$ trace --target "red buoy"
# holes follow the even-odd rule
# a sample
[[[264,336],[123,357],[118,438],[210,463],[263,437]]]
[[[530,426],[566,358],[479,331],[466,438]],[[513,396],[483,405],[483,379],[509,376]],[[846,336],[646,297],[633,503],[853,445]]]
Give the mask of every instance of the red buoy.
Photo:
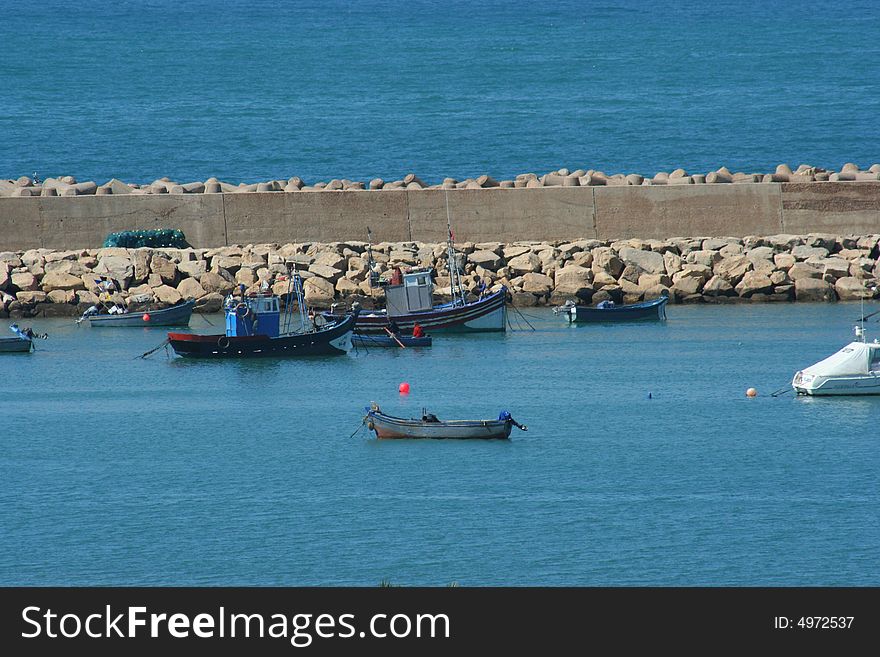
[[[144,313],[142,317],[143,321],[145,322],[149,322],[151,318],[149,314],[148,313]]]
[[[407,395],[410,391],[410,387],[409,383],[405,382],[401,382],[399,386],[399,390],[400,394]]]

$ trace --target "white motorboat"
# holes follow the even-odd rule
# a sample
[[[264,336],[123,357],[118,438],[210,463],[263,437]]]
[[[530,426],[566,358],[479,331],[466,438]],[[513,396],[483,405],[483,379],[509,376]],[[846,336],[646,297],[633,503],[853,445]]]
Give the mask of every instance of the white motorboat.
[[[867,342],[863,326],[855,326],[856,340],[829,357],[796,373],[792,381],[792,386],[798,394],[821,396],[830,395],[880,395],[880,341]]]

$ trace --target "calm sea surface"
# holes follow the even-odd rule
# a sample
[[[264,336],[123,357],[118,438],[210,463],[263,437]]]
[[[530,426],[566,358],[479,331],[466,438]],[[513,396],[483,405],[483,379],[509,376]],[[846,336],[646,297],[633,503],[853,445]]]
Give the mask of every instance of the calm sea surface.
[[[162,351],[143,361],[135,358],[165,339],[159,329],[93,329],[64,320],[33,321],[34,328],[52,334],[34,353],[0,358],[0,584],[132,584],[377,585],[383,578],[402,585],[691,585],[880,585],[880,398],[807,399],[769,394],[788,385],[793,373],[849,343],[859,304],[793,305],[670,307],[666,324],[571,327],[545,309],[527,309],[536,330],[492,335],[437,337],[433,349],[380,350],[312,360],[217,362],[170,361]],[[530,427],[507,442],[378,442],[365,431],[352,437],[370,400],[395,414],[418,415],[424,405],[442,418],[495,416],[504,408]],[[193,331],[212,332],[203,318],[195,316]],[[412,385],[408,398],[396,392],[402,380]],[[758,398],[745,398],[747,387],[758,388]]]
[[[782,0],[742,0],[732,5],[676,0],[657,4],[633,0],[558,0],[551,3],[434,1],[133,0],[46,0],[0,22],[0,177],[72,174],[81,179],[147,181],[166,175],[183,182],[214,176],[235,182],[302,176],[305,180],[399,178],[412,170],[430,182],[490,173],[499,179],[568,166],[648,174],[681,166],[700,173],[726,165],[733,170],[768,171],[781,162],[837,167],[850,160],[865,167],[880,159],[880,65],[880,4],[874,0],[817,3]]]

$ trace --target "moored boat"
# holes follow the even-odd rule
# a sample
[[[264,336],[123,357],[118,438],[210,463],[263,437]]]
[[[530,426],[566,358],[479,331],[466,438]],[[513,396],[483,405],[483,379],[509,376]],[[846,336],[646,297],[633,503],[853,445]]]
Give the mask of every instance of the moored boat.
[[[4,337],[0,338],[0,353],[25,353],[30,352],[33,348],[33,342],[32,337],[23,332],[15,323],[8,328],[16,335],[13,337]]]
[[[814,396],[849,395],[880,395],[880,342],[867,342],[863,326],[855,326],[856,341],[850,343],[829,357],[795,373],[791,384],[798,394]]]
[[[461,271],[455,251],[447,200],[447,262],[452,302],[434,305],[434,271],[421,268],[403,272],[396,268],[390,284],[382,284],[372,256],[372,247],[368,246],[369,279],[371,287],[383,287],[387,306],[383,309],[361,312],[357,322],[357,332],[364,334],[382,334],[393,321],[406,333],[419,323],[425,331],[463,332],[505,332],[507,325],[507,290],[504,286],[492,293],[484,289],[477,299],[468,300],[467,292],[461,278]],[[329,319],[339,319],[337,315],[332,311],[323,315]],[[368,228],[368,240],[372,241]]]
[[[376,334],[364,335],[356,331],[352,337],[352,344],[357,347],[370,348],[374,347],[381,348],[424,347],[428,347],[432,346],[432,338],[429,336],[416,337],[403,335],[397,335],[393,336]]]
[[[188,326],[195,304],[195,300],[185,300],[173,306],[160,309],[151,309],[135,312],[107,313],[103,314],[98,312],[98,308],[94,305],[95,313],[90,315],[88,310],[78,321],[88,320],[90,325],[94,327],[165,327]]]
[[[280,296],[269,293],[258,293],[230,295],[225,302],[226,330],[224,334],[203,335],[183,333],[168,333],[168,342],[176,354],[187,357],[218,358],[274,357],[293,357],[346,354],[351,348],[351,339],[359,309],[356,305],[350,313],[333,322],[329,322],[318,328],[308,319],[303,300],[301,280],[298,275],[292,274],[298,302],[300,325],[297,331],[292,328],[292,304],[288,293],[288,302],[282,314]]]
[[[507,411],[502,411],[496,420],[457,420],[441,421],[434,415],[423,411],[421,419],[406,419],[384,414],[376,403],[372,403],[364,419],[369,429],[375,432],[378,439],[508,439],[513,426],[527,432],[527,427],[516,422]]]
[[[628,305],[617,305],[609,301],[600,302],[597,306],[582,306],[570,301],[563,305],[554,308],[554,313],[563,315],[572,323],[587,323],[620,322],[646,320],[666,320],[665,308],[669,298],[667,294],[656,299]]]

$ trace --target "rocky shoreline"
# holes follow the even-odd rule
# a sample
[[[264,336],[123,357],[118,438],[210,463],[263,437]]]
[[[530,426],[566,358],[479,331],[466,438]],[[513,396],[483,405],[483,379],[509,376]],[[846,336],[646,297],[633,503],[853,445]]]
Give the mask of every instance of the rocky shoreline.
[[[606,241],[591,239],[564,242],[464,243],[457,245],[459,265],[464,271],[463,282],[473,295],[483,283],[496,289],[506,285],[516,306],[557,305],[569,299],[595,304],[608,298],[624,304],[657,297],[667,291],[674,303],[721,302],[826,301],[880,298],[880,263],[877,258],[880,235],[847,236],[812,234],[737,238],[688,238]],[[325,308],[336,301],[357,301],[369,308],[382,303],[384,291],[370,288],[365,242],[237,245],[212,249],[133,249],[111,248],[58,251],[43,249],[0,253],[0,317],[77,316],[97,302],[95,278],[112,277],[121,287],[112,300],[129,304],[148,303],[161,308],[188,298],[197,300],[196,312],[210,313],[220,310],[224,296],[241,283],[251,290],[259,289],[262,280],[272,281],[275,293],[285,294],[289,283],[277,280],[293,263],[304,278],[305,298],[312,307]],[[437,269],[436,291],[439,296],[450,296],[445,244],[405,242],[372,245],[373,258],[384,278],[396,267],[431,267]]]
[[[838,172],[802,163],[793,170],[788,164],[779,164],[773,172],[732,172],[724,166],[705,173],[690,173],[681,168],[648,176],[638,173],[607,173],[593,169],[574,169],[562,168],[539,175],[535,173],[522,173],[509,180],[498,180],[487,174],[461,179],[446,177],[441,183],[429,184],[412,172],[400,179],[389,182],[377,177],[369,181],[335,179],[308,183],[298,176],[282,179],[234,184],[211,177],[203,181],[177,182],[166,176],[147,183],[124,182],[115,178],[100,184],[94,181],[78,182],[75,177],[67,175],[39,180],[36,175],[0,180],[0,197],[187,194],[274,192],[315,192],[322,191],[458,189],[570,187],[672,185],[709,184],[880,181],[880,164],[874,163],[864,170],[854,163],[845,163]]]

